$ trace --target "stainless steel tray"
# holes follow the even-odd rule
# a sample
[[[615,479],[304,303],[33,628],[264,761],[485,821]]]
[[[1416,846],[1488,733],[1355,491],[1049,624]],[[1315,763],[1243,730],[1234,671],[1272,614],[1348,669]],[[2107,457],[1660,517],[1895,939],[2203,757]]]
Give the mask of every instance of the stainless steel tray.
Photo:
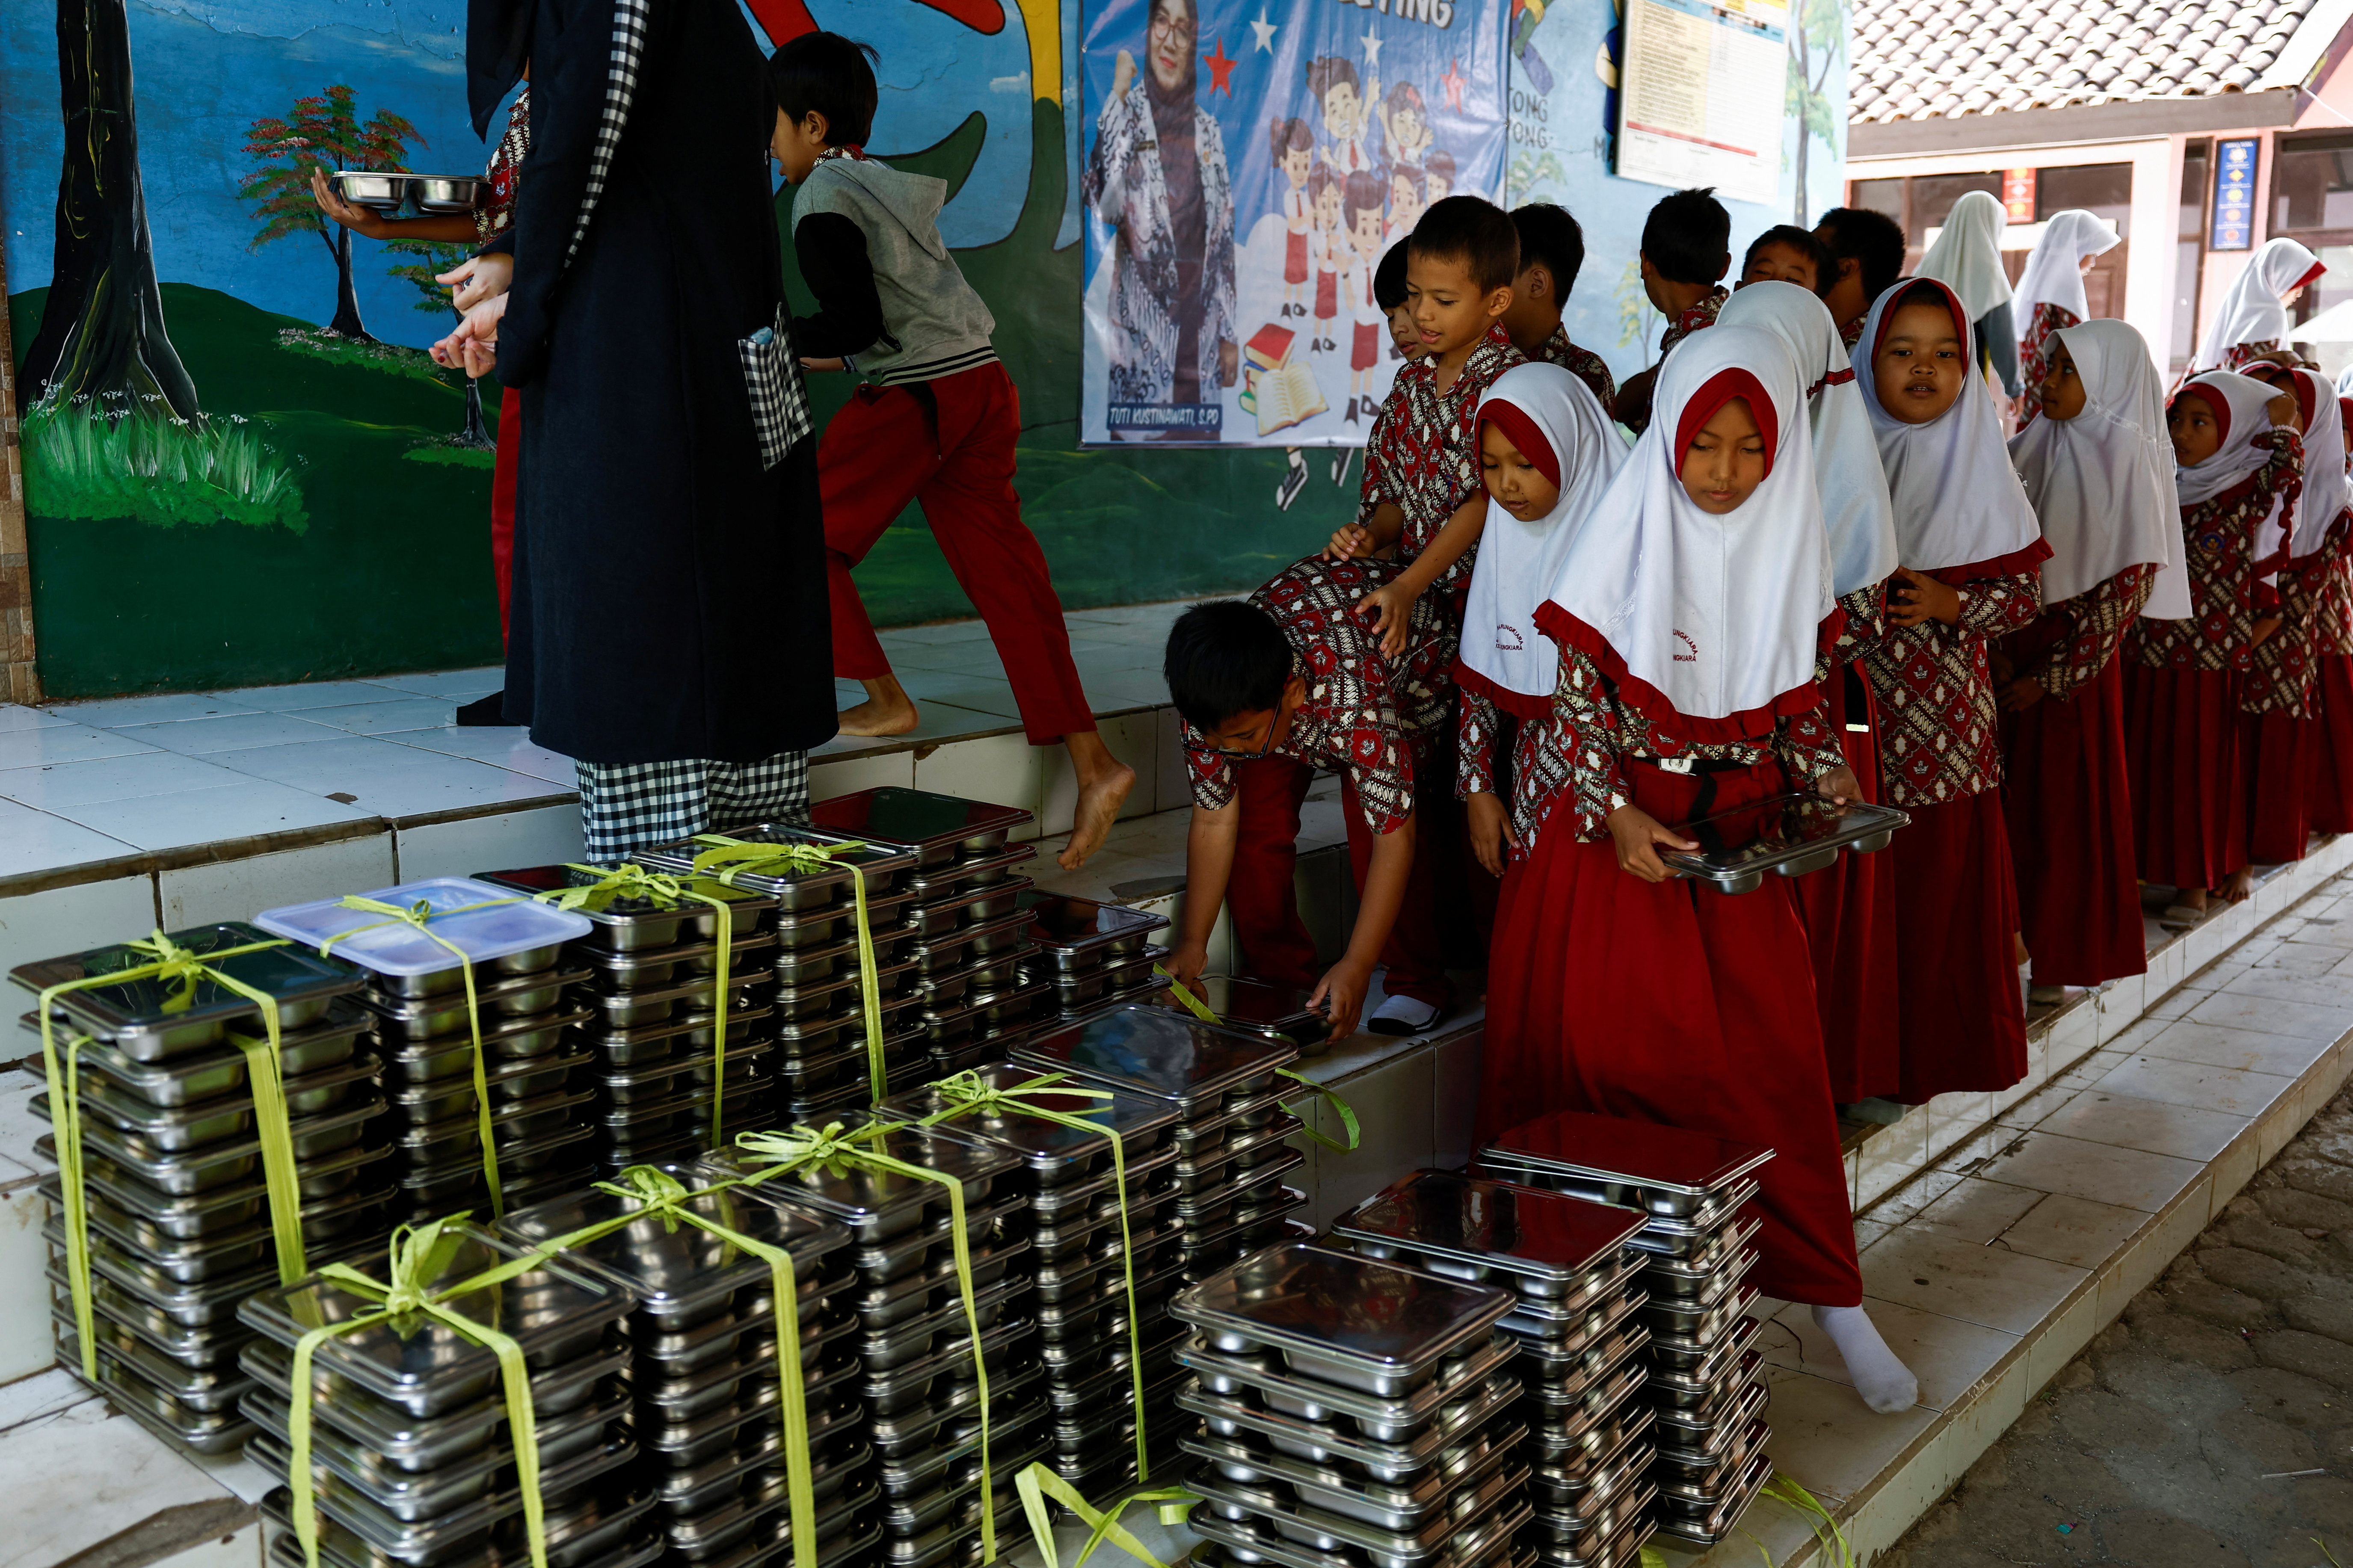
[[[595,929],[576,943],[581,948],[622,952],[667,948],[691,942],[715,942],[722,921],[719,912],[699,900],[681,900],[667,907],[654,900],[619,894],[609,889],[573,907],[575,911],[591,921]],[[475,874],[473,879],[533,895],[590,886],[602,879],[601,874],[565,864]],[[737,939],[762,928],[778,907],[775,897],[745,888],[731,887],[706,877],[687,882],[692,891],[730,903]]]
[[[1519,1490],[1525,1472],[1507,1472],[1489,1484],[1495,1494],[1473,1518],[1410,1539],[1366,1530],[1322,1511],[1260,1506],[1269,1499],[1264,1491],[1222,1481],[1197,1466],[1189,1484],[1206,1499],[1188,1521],[1196,1531],[1236,1552],[1248,1552],[1285,1568],[1463,1568],[1511,1551],[1514,1536],[1530,1521],[1531,1511]]]
[[[1643,1225],[1642,1217],[1618,1208],[1538,1189],[1479,1180],[1456,1173],[1420,1171],[1398,1181],[1335,1222],[1333,1234],[1373,1257],[1404,1257],[1434,1272],[1511,1287],[1539,1300],[1566,1301],[1590,1292],[1598,1282],[1623,1273],[1626,1244]]]
[[[1720,1495],[1695,1498],[1678,1486],[1661,1487],[1654,1516],[1659,1532],[1678,1542],[1704,1548],[1725,1540],[1773,1474],[1773,1461],[1768,1455],[1758,1454],[1750,1458],[1734,1484]]]
[[[365,993],[359,999],[375,1016],[377,1035],[394,1043],[421,1041],[459,1033],[471,1037],[465,994],[460,990],[444,995],[396,999]],[[559,1005],[565,988],[587,977],[585,968],[550,968],[487,984],[478,984],[475,996],[478,1013],[487,1032],[495,1023],[551,1012]]]
[[[1704,1132],[1589,1112],[1560,1111],[1521,1124],[1496,1137],[1479,1154],[1480,1163],[1494,1171],[1506,1167],[1580,1180],[1588,1184],[1582,1195],[1668,1217],[1681,1217],[1703,1207],[1707,1199],[1758,1168],[1772,1157],[1771,1148],[1717,1138]],[[1547,1178],[1536,1184],[1557,1187],[1559,1183]]]
[[[716,978],[719,948],[715,941],[704,941],[665,949],[617,952],[584,948],[575,954],[575,962],[587,967],[593,986],[608,994],[649,991],[708,976]],[[776,947],[774,931],[738,932],[729,949],[730,980],[766,980],[766,963]]]
[[[1297,1059],[1297,1048],[1150,1007],[1128,1005],[1053,1031],[1041,1031],[1015,1049],[1014,1060],[1052,1071],[1068,1071],[1093,1082],[1169,1101],[1187,1122],[1262,1095],[1274,1087],[1275,1070]]]
[[[1894,808],[1858,802],[1839,805],[1809,790],[1772,796],[1676,826],[1673,832],[1702,846],[1695,851],[1665,850],[1659,858],[1683,875],[1729,895],[1754,891],[1767,874],[1806,875],[1833,866],[1841,848],[1868,853],[1886,847],[1895,830],[1909,825],[1909,816]]]
[[[1264,1408],[1314,1424],[1344,1423],[1345,1429],[1382,1443],[1400,1442],[1448,1419],[1448,1412],[1467,1399],[1475,1400],[1490,1377],[1517,1354],[1517,1342],[1498,1333],[1472,1353],[1461,1358],[1409,1394],[1396,1399],[1294,1376],[1273,1366],[1266,1356],[1240,1358],[1217,1352],[1196,1338],[1178,1348],[1177,1359],[1196,1372],[1208,1393],[1249,1397]]]
[[[853,900],[851,866],[862,873],[869,900],[889,893],[899,876],[917,864],[914,853],[871,842],[862,847],[843,849],[831,862],[804,868],[783,866],[759,871],[737,871],[731,884],[773,894],[787,914],[815,910]],[[725,837],[754,844],[845,846],[857,842],[845,835],[789,824],[765,824],[731,830]],[[691,870],[693,858],[712,847],[691,839],[635,852],[632,858],[649,867],[675,873]]]
[[[132,1059],[155,1063],[218,1043],[229,1023],[259,1022],[261,1009],[246,995],[204,975],[184,984],[153,978],[101,984],[59,996],[56,1007],[73,1026],[111,1045]],[[281,1032],[303,1028],[324,1016],[334,998],[358,992],[363,982],[361,972],[333,958],[322,958],[296,944],[286,943],[219,960],[215,968],[276,1000]],[[153,961],[146,953],[118,944],[18,965],[9,974],[17,984],[37,994],[54,984],[142,967]],[[202,958],[212,952],[278,940],[246,922],[223,922],[166,933],[171,942]]]
[[[1167,928],[1168,920],[1127,906],[1033,890],[1023,895],[1020,905],[1031,917],[1029,936],[1054,967],[1065,971],[1092,968],[1110,957],[1139,952],[1153,931]]]
[[[234,1045],[175,1057],[161,1062],[140,1061],[102,1042],[93,1040],[81,1047],[76,1057],[86,1081],[104,1080],[142,1101],[158,1107],[177,1107],[241,1091],[248,1082],[247,1055]],[[280,1060],[281,1074],[290,1077],[323,1070],[349,1060],[368,1016],[351,1004],[338,1001],[326,1017],[301,1031],[282,1030]],[[22,1019],[25,1027],[37,1033],[37,1019],[28,1013]]]
[[[949,1207],[943,1183],[864,1169],[838,1173],[817,1167],[803,1167],[741,1189],[747,1194],[795,1205],[847,1223],[860,1244],[882,1243],[923,1225],[935,1211],[944,1215]],[[998,1181],[1011,1173],[1019,1163],[1013,1154],[892,1121],[872,1146],[890,1156],[952,1177],[960,1184],[967,1208],[986,1204]],[[756,1174],[763,1167],[728,1150],[712,1154],[701,1165],[705,1173],[723,1178]],[[840,1118],[849,1128],[863,1127],[875,1119],[862,1113]]]
[[[1006,844],[1011,833],[1035,820],[1030,811],[901,786],[878,786],[813,804],[809,814],[814,826],[852,839],[913,851],[926,868],[996,855]]]

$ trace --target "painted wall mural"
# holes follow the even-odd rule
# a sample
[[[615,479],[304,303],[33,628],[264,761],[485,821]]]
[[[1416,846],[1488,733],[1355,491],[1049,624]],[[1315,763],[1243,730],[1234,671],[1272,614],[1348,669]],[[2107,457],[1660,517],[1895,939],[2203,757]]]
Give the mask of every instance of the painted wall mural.
[[[450,318],[432,279],[459,250],[380,243],[321,222],[301,189],[306,142],[351,165],[472,174],[487,156],[463,113],[463,0],[0,0],[0,235],[19,372],[42,680],[57,697],[313,679],[495,662],[499,643],[486,542],[495,405],[435,367],[422,351]],[[823,25],[882,47],[882,96],[871,152],[950,182],[943,231],[998,321],[997,341],[1025,400],[1020,492],[1072,607],[1246,588],[1319,542],[1351,509],[1355,474],[1344,451],[1311,469],[1299,451],[1082,448],[1079,0],[745,0],[770,39]],[[1519,192],[1568,199],[1596,238],[1577,310],[1617,318],[1615,230],[1630,237],[1654,192],[1619,182],[1565,132],[1520,179],[1527,145],[1515,123],[1511,177]],[[913,510],[860,568],[869,601],[910,622],[970,613]],[[1543,113],[1598,137],[1607,85],[1594,69],[1608,5],[1558,1],[1535,48],[1561,51]],[[1644,349],[1612,331],[1591,337],[1622,372],[1639,366]],[[1816,142],[1810,184],[1835,190],[1839,150]],[[816,377],[821,417],[849,395],[848,377]],[[1843,57],[1820,88],[1843,125]],[[1735,241],[1778,216],[1740,213]]]

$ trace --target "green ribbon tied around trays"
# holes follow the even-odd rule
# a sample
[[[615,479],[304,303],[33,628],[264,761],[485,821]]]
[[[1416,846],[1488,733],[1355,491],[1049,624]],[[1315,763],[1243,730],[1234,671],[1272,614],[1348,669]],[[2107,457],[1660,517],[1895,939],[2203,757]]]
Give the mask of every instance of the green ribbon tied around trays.
[[[342,908],[388,916],[385,920],[360,925],[327,937],[316,949],[324,957],[336,943],[361,933],[399,924],[408,925],[457,957],[461,971],[472,1047],[472,1071],[481,1155],[493,1214],[503,1218],[504,1202],[492,1131],[491,1104],[483,1050],[478,995],[472,963],[464,950],[431,929],[429,922],[437,918],[522,901],[521,897],[490,900],[435,911],[425,900],[405,907],[355,895],[345,895],[339,900]]]
[[[1150,1568],[1163,1568],[1158,1560],[1118,1521],[1127,1509],[1139,1503],[1155,1505],[1162,1525],[1173,1528],[1185,1524],[1189,1509],[1201,1499],[1180,1486],[1133,1491],[1106,1510],[1095,1510],[1070,1482],[1041,1462],[1029,1465],[1016,1476],[1016,1487],[1046,1568],[1060,1568],[1047,1500],[1060,1502],[1090,1527],[1091,1533],[1072,1567],[1081,1568],[1106,1539]]]
[[[214,961],[288,945],[279,939],[234,946],[198,955],[155,931],[150,938],[123,944],[150,962],[48,986],[39,993],[37,1005],[63,1204],[68,1279],[84,1378],[96,1381],[97,1348],[79,1100],[79,1051],[91,1037],[79,1031],[67,1044],[60,1060],[54,1005],[67,993],[155,978],[176,987],[162,1007],[165,1014],[185,1012],[194,1005],[196,981],[206,978],[256,1004],[262,1015],[265,1035],[259,1040],[232,1036],[248,1058],[280,1280],[289,1284],[307,1272],[301,1226],[301,1201],[280,1071],[280,1023],[276,997],[219,971]]]
[[[726,1047],[730,1005],[732,952],[734,939],[733,909],[729,900],[695,889],[678,877],[649,870],[633,863],[615,867],[566,863],[566,868],[599,878],[592,884],[535,894],[534,899],[571,911],[598,897],[638,899],[667,911],[688,900],[704,903],[718,912],[714,1005],[716,1026],[713,1052],[713,1098],[712,1107],[710,1143],[716,1148],[723,1138]]]
[[[1341,1119],[1346,1134],[1345,1142],[1318,1131],[1303,1117],[1300,1131],[1316,1142],[1336,1152],[1353,1152],[1360,1144],[1360,1126],[1353,1109],[1330,1087],[1315,1082],[1293,1069],[1277,1068],[1277,1075],[1293,1079],[1328,1102]],[[1222,1026],[1222,1019],[1199,998],[1156,963],[1153,973],[1166,983],[1170,994],[1204,1024]]]
[[[931,1089],[948,1103],[947,1108],[923,1118],[918,1125],[930,1126],[984,1110],[1039,1118],[1086,1132],[1105,1132],[1111,1140],[1123,1245],[1122,1257],[1127,1306],[1135,1424],[1134,1443],[1138,1481],[1150,1479],[1145,1427],[1142,1346],[1135,1293],[1134,1254],[1128,1213],[1126,1166],[1123,1134],[1077,1113],[1049,1109],[1029,1097],[1044,1092],[1108,1100],[1113,1098],[1113,1090],[1072,1085],[1064,1074],[1043,1075],[1004,1089],[988,1085],[976,1071],[966,1070],[932,1083]]]
[[[984,1564],[997,1561],[993,1475],[990,1461],[990,1397],[987,1370],[975,1299],[963,1183],[955,1177],[898,1159],[869,1145],[903,1124],[873,1122],[849,1131],[837,1120],[819,1129],[803,1127],[739,1134],[734,1142],[744,1160],[761,1167],[737,1180],[748,1187],[795,1171],[815,1167],[843,1176],[852,1170],[893,1173],[945,1186],[950,1203],[953,1248],[958,1287],[971,1343],[978,1395],[981,1525]],[[797,1558],[803,1564],[814,1563],[814,1557]]]
[[[871,1099],[878,1102],[887,1096],[887,1082],[877,968],[869,916],[868,894],[863,868],[847,856],[871,848],[863,842],[775,844],[753,842],[718,834],[697,835],[692,842],[711,847],[693,857],[692,870],[733,888],[738,876],[767,874],[778,868],[807,871],[839,867],[849,871],[853,883],[864,1031],[869,1059]]]
[[[535,1251],[440,1289],[428,1288],[466,1237],[457,1227],[469,1217],[460,1213],[417,1226],[402,1226],[392,1234],[387,1282],[381,1282],[345,1264],[331,1263],[319,1269],[316,1279],[375,1300],[376,1304],[342,1321],[308,1329],[295,1342],[290,1376],[289,1425],[290,1512],[307,1568],[319,1568],[319,1530],[312,1463],[313,1358],[327,1340],[388,1321],[405,1333],[399,1320],[421,1314],[442,1321],[470,1341],[493,1352],[498,1359],[533,1568],[548,1568],[534,1409],[525,1359],[518,1343],[504,1332],[469,1318],[447,1304],[451,1299],[496,1287],[547,1261]]]

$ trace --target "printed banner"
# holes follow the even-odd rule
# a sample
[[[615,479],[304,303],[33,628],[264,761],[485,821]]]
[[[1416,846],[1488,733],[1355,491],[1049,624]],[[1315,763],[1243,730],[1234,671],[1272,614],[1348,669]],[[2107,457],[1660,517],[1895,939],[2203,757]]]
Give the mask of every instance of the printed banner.
[[[1769,0],[1628,0],[1617,172],[1622,176],[1672,188],[1713,187],[1723,197],[1769,205],[1780,191],[1788,77],[1787,8]]]
[[[1377,264],[1431,202],[1455,193],[1501,198],[1505,136],[1503,6],[1429,0],[1083,0],[1082,183],[1086,272],[1082,441],[1282,446],[1360,446],[1401,362],[1372,290]]]

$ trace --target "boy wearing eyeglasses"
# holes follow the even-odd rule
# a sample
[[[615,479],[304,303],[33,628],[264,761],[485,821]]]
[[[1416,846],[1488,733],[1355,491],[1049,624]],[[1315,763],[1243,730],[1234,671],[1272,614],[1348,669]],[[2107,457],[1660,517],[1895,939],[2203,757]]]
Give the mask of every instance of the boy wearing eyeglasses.
[[[1439,595],[1413,600],[1402,647],[1393,659],[1382,654],[1380,634],[1353,608],[1401,570],[1389,562],[1309,558],[1291,566],[1250,597],[1193,606],[1172,627],[1163,665],[1174,704],[1183,721],[1194,807],[1188,837],[1187,897],[1179,939],[1165,967],[1183,984],[1198,978],[1220,907],[1230,909],[1241,968],[1264,980],[1311,993],[1311,1005],[1326,1010],[1333,1042],[1356,1031],[1375,964],[1386,964],[1386,1001],[1367,1026],[1378,1032],[1408,1035],[1430,1026],[1451,1001],[1437,921],[1433,855],[1444,835],[1418,833],[1417,799],[1426,789],[1434,802],[1451,795],[1451,772],[1431,751],[1447,741],[1453,708],[1450,671],[1460,635]],[[1345,953],[1322,972],[1293,894],[1301,805],[1319,768],[1339,772],[1359,910]]]

